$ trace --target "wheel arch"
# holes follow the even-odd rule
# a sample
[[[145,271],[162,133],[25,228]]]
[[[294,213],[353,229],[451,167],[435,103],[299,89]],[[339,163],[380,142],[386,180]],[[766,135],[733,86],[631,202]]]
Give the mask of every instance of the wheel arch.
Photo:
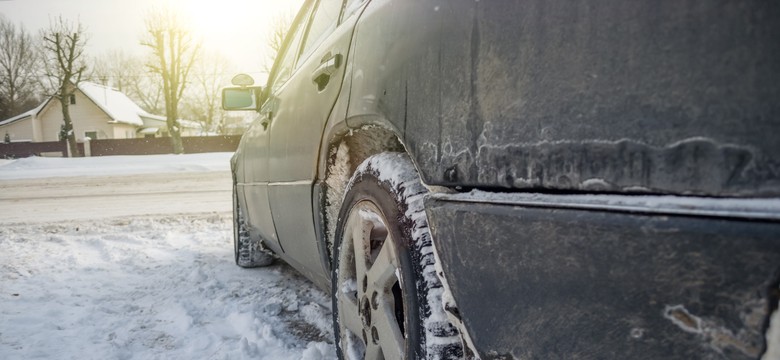
[[[354,127],[348,127],[345,122],[331,128],[327,141],[323,141],[318,172],[320,176],[318,181],[320,185],[318,206],[322,215],[320,229],[324,243],[325,261],[329,269],[332,265],[332,260],[335,228],[342,203],[346,187],[352,175],[363,161],[371,156],[384,152],[402,152],[408,154],[400,133],[390,122],[377,117],[367,118],[363,117],[357,121],[349,120],[350,124],[358,124]]]

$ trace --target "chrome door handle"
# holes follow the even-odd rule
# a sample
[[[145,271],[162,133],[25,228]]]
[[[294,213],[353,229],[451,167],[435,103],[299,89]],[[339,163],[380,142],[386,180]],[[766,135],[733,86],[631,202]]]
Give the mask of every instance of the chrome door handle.
[[[329,81],[331,76],[341,65],[342,59],[342,55],[338,54],[332,55],[328,52],[323,58],[319,66],[313,71],[311,79],[318,86],[318,90],[321,91],[326,87]]]

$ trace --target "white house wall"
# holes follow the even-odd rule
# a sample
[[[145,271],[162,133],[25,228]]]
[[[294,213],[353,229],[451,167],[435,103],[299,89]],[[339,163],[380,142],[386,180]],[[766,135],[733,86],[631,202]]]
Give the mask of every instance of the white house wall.
[[[12,141],[18,141],[25,140],[34,141],[34,136],[32,122],[33,117],[27,117],[27,118],[20,120],[14,122],[10,124],[4,125],[0,127],[0,139],[4,139],[6,132]]]
[[[77,140],[82,140],[87,132],[96,132],[98,139],[126,138],[124,129],[127,125],[121,124],[110,124],[111,118],[107,115],[80,91],[76,93],[76,103],[69,106],[70,114],[74,127]],[[59,101],[52,101],[50,105],[38,116],[41,120],[42,136],[42,141],[55,141],[59,140],[59,134],[63,121],[61,105]],[[118,125],[122,127],[121,136],[116,136],[115,127]],[[127,126],[129,128],[135,128],[132,126]]]
[[[195,129],[186,127],[182,127],[181,132],[181,136],[200,136],[201,134],[199,129]]]
[[[116,122],[104,111],[80,90],[75,93],[76,102],[69,107],[76,137],[78,141],[83,141],[87,133],[93,133],[97,136],[91,136],[93,140],[104,139],[125,139],[138,137],[138,126],[127,123],[128,119],[122,122]],[[61,104],[58,100],[52,99],[35,115],[0,127],[0,137],[4,137],[6,130],[13,141],[25,140],[39,142],[59,141],[63,120]],[[142,128],[159,128],[157,135],[167,135],[166,121],[151,115],[145,114],[149,116],[140,115],[144,125]],[[182,136],[199,136],[203,135],[196,123],[184,120],[182,124]],[[104,104],[104,106],[121,105],[121,101]]]
[[[136,132],[137,128],[133,125],[121,124],[113,124],[113,139],[128,139],[136,137]]]
[[[39,116],[38,117],[39,114],[32,116],[30,123],[31,130],[33,135],[32,140],[34,142],[41,142],[43,141],[41,120]]]

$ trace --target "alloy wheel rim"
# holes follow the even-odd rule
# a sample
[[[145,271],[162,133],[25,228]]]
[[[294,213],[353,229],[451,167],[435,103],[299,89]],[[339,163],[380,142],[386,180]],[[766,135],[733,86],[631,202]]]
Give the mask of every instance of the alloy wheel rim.
[[[369,201],[363,201],[356,204],[351,210],[342,235],[342,247],[340,251],[336,294],[337,298],[340,334],[340,342],[344,357],[350,359],[404,359],[405,330],[402,294],[402,279],[398,254],[392,234],[388,230],[387,222],[383,214],[375,204]]]

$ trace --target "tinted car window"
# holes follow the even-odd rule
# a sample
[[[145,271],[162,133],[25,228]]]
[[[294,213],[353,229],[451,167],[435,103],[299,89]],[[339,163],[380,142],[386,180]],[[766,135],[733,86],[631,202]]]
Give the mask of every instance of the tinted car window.
[[[345,7],[343,20],[348,18],[355,13],[366,0],[347,0]]]
[[[302,52],[303,54],[301,59],[305,60],[317,46],[328,35],[336,28],[343,4],[343,0],[321,0],[318,4],[306,38]]]
[[[270,84],[274,92],[278,89],[288,80],[291,75],[295,65],[296,55],[299,54],[299,46],[304,32],[305,26],[302,26],[307,22],[308,16],[309,9],[303,10],[306,15],[301,18],[301,20],[294,24],[290,30],[291,39],[288,47],[284,50],[284,54],[277,55],[282,57],[277,66],[278,67]]]

